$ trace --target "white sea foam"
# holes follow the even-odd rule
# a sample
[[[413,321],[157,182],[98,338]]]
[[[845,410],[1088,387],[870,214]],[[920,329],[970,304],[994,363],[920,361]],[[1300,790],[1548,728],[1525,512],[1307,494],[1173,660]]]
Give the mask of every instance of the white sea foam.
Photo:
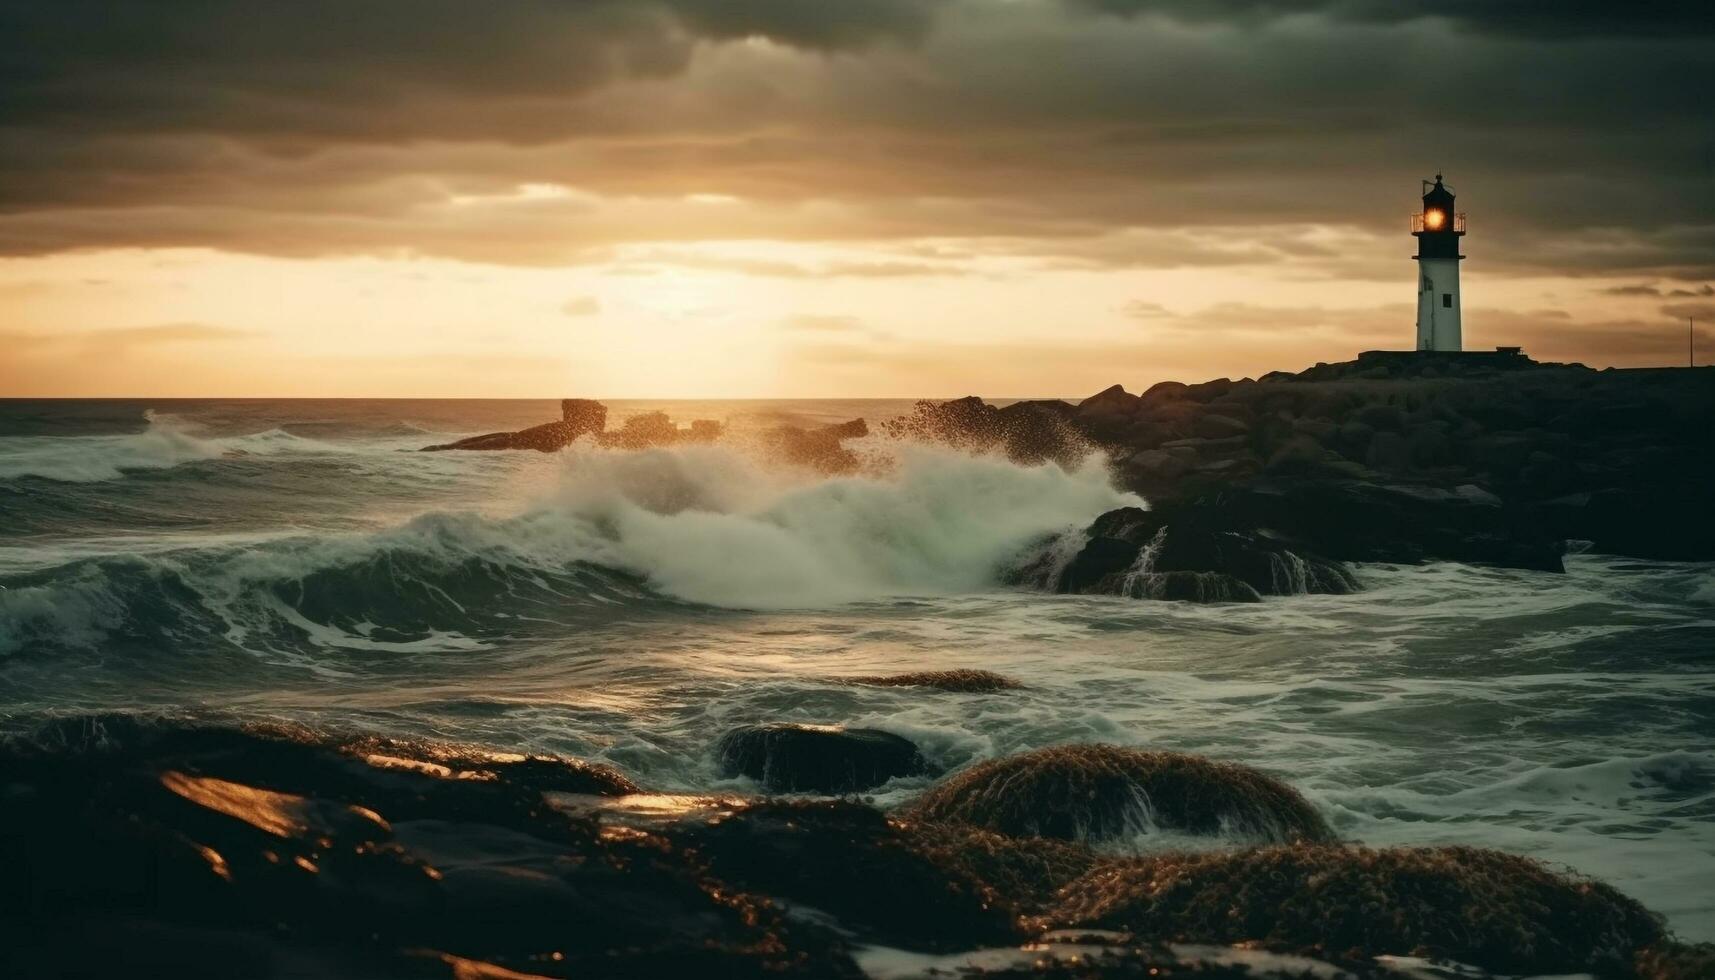
[[[998,567],[1029,541],[1085,523],[1108,509],[1142,503],[1133,495],[1115,490],[1098,460],[1070,472],[1052,464],[1029,466],[923,447],[903,447],[890,474],[809,479],[797,472],[770,469],[718,446],[637,453],[583,452],[569,460],[558,495],[530,523],[566,522],[589,539],[589,559],[642,575],[666,593],[696,602],[751,608],[811,607],[887,596],[965,592],[991,585]]]

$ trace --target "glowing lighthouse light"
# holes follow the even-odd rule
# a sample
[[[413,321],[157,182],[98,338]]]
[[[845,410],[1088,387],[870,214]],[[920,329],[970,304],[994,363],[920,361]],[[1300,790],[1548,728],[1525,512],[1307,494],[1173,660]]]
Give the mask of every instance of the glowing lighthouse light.
[[[1423,210],[1414,216],[1412,235],[1418,239],[1419,280],[1417,302],[1417,349],[1427,351],[1460,351],[1462,347],[1459,262],[1466,257],[1459,253],[1460,241],[1466,232],[1464,215],[1454,210],[1455,196],[1443,183],[1441,174],[1437,174],[1432,186],[1424,180]]]

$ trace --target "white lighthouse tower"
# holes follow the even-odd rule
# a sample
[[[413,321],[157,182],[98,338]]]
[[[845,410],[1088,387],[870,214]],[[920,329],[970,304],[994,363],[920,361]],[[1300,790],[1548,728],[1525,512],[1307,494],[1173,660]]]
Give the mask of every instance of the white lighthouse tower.
[[[1438,172],[1433,183],[1424,180],[1423,210],[1413,217],[1413,236],[1418,239],[1418,253],[1414,258],[1419,264],[1417,307],[1417,351],[1462,351],[1459,263],[1466,257],[1459,252],[1461,238],[1466,234],[1465,215],[1454,210],[1454,193],[1443,185],[1442,176]]]

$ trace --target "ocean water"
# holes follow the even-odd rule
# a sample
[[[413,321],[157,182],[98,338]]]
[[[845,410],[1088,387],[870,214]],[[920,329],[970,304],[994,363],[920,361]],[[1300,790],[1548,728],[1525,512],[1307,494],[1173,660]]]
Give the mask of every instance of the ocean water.
[[[611,402],[610,425],[639,410],[727,420],[741,437],[730,444],[632,452],[414,453],[421,445],[554,418],[550,402],[155,401],[0,402],[0,727],[20,730],[49,715],[118,710],[297,720],[337,729],[430,737],[607,760],[653,791],[753,790],[718,774],[709,750],[722,731],[747,722],[785,720],[878,727],[915,739],[943,767],[1063,742],[1097,741],[1195,752],[1259,766],[1303,790],[1345,838],[1372,844],[1467,843],[1525,853],[1611,882],[1663,914],[1683,939],[1715,941],[1715,566],[1573,555],[1565,575],[1456,566],[1359,566],[1362,593],[1213,606],[1026,593],[997,585],[999,571],[1033,543],[1137,499],[1113,486],[1099,458],[1074,472],[868,438],[863,476],[829,478],[766,460],[741,435],[778,422],[876,421],[909,410],[909,402]],[[842,685],[842,677],[957,667],[997,670],[1028,685],[1001,695]],[[909,799],[927,781],[898,779],[873,794],[883,807]],[[1186,846],[1185,840],[1138,839],[1125,847]]]

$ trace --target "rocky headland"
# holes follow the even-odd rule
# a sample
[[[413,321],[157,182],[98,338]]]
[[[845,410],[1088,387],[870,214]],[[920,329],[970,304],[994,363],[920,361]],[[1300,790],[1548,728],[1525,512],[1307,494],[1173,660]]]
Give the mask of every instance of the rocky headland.
[[[1374,351],[1351,361],[1239,380],[1158,383],[1137,394],[1117,384],[1079,402],[1040,400],[993,406],[976,397],[920,402],[911,414],[881,423],[887,437],[1004,454],[1018,463],[1076,465],[1094,451],[1105,453],[1118,484],[1147,498],[1151,507],[1106,513],[1078,534],[1039,543],[1002,574],[1011,583],[1052,591],[1198,601],[1257,601],[1268,595],[1355,592],[1360,586],[1348,563],[1453,561],[1558,573],[1566,553],[1579,549],[1652,560],[1715,560],[1715,368],[1607,370],[1537,362],[1517,353],[1430,354]],[[607,408],[598,401],[567,399],[560,420],[514,432],[480,435],[425,450],[561,450],[584,436],[607,448],[637,449],[740,438],[717,421],[699,420],[684,428],[659,412],[632,417],[616,430],[606,428]],[[814,428],[778,426],[741,437],[773,458],[835,475],[859,470],[861,460],[845,443],[871,434],[865,419]]]

